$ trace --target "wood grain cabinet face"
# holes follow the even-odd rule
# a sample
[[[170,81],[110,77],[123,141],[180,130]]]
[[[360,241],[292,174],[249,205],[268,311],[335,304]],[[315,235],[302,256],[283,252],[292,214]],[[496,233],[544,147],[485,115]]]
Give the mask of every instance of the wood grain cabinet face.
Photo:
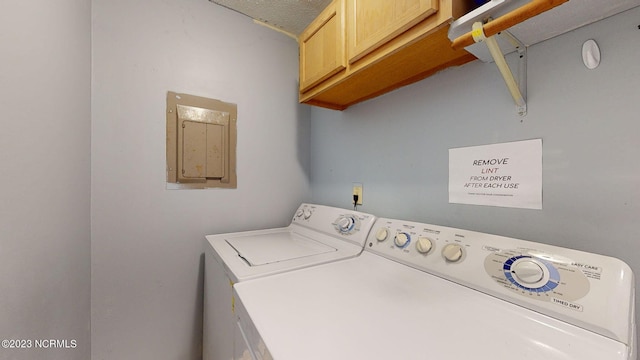
[[[462,49],[454,50],[447,35],[450,23],[455,19],[469,12],[474,4],[469,0],[336,0],[315,20],[299,38],[300,50],[300,85],[299,102],[342,111],[352,105],[371,99],[388,92],[423,79],[449,67],[456,66],[475,60],[474,56]],[[318,29],[326,30],[331,18],[339,18],[340,6],[344,7],[344,19],[341,32],[336,28],[332,36],[346,38],[346,44],[340,40],[330,41]],[[330,62],[328,54],[340,54],[344,55],[335,57],[336,62]]]
[[[438,11],[438,0],[347,0],[347,18],[348,52],[349,63],[353,63]]]
[[[301,92],[306,91],[326,79],[346,68],[344,18],[344,0],[336,0],[327,7],[311,25],[301,34],[299,42],[300,46],[300,88]]]

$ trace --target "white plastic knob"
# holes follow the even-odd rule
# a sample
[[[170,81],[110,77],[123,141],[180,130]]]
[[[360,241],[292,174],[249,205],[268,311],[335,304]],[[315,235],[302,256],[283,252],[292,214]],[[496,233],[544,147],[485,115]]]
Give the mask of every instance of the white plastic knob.
[[[387,239],[389,232],[390,231],[386,228],[380,228],[376,233],[376,239],[379,241],[383,241]]]
[[[343,217],[338,220],[338,225],[339,229],[343,232],[346,232],[350,230],[354,223],[354,222],[353,218],[347,217]]]
[[[516,263],[511,267],[512,273],[514,273],[516,278],[518,282],[526,284],[533,284],[538,282],[543,279],[544,275],[544,271],[540,265],[533,261],[529,260],[524,260]]]
[[[463,253],[462,248],[463,247],[457,244],[448,244],[443,248],[442,253],[443,257],[448,261],[451,262],[455,262],[459,261],[462,257]]]
[[[404,247],[409,241],[409,235],[403,232],[399,232],[401,233],[396,234],[395,240],[395,244],[399,247]]]
[[[431,250],[432,246],[432,240],[426,237],[419,237],[418,242],[417,240],[416,247],[417,251],[424,254],[428,253]]]
[[[305,219],[309,219],[311,217],[312,213],[310,210],[306,209],[304,209],[303,214]]]
[[[302,211],[304,210],[300,209],[296,212],[296,217],[298,217],[298,218],[302,217],[304,212]]]

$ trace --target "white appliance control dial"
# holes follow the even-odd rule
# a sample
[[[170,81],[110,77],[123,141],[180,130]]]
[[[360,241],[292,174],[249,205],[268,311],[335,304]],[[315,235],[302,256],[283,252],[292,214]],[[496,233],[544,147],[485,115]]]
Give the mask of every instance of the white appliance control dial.
[[[449,262],[456,262],[460,261],[463,255],[463,250],[461,245],[455,244],[448,244],[443,248],[442,252],[442,256]]]
[[[303,213],[305,219],[309,219],[311,217],[312,213],[309,209],[305,209],[304,208]]]
[[[519,293],[525,293],[536,294],[536,300],[549,300],[549,294],[554,293],[558,287],[565,288],[554,296],[563,300],[572,300],[571,296],[588,290],[588,283],[586,288],[583,287],[586,277],[582,274],[569,269],[565,264],[548,261],[555,256],[534,251],[531,254],[517,250],[504,250],[500,252],[496,252],[487,257],[485,261],[485,268],[494,279],[503,279],[508,281],[508,288]],[[491,260],[495,263],[495,267],[490,266]],[[561,287],[561,277],[565,283]]]
[[[376,239],[379,241],[383,241],[387,239],[389,234],[389,229],[385,227],[378,229],[376,233]]]
[[[417,239],[416,246],[416,250],[420,253],[425,254],[429,252],[432,248],[433,244],[432,245],[432,240],[427,237],[421,236]]]
[[[396,234],[395,239],[394,241],[396,246],[403,248],[409,244],[410,240],[410,235],[404,232],[400,232]]]
[[[341,215],[334,223],[337,231],[342,234],[350,234],[357,230],[358,230],[357,224],[358,224],[357,220],[354,216],[350,215]]]
[[[545,273],[541,266],[535,262],[531,260],[523,260],[516,263],[511,267],[511,271],[515,276],[518,283],[525,284],[533,284],[537,283],[543,279],[545,275]]]
[[[590,293],[592,284],[589,279],[601,280],[602,267],[584,263],[579,260],[574,260],[564,255],[558,255],[535,249],[503,249],[489,253],[485,259],[485,269],[488,275],[499,284],[501,288],[533,301],[549,302],[564,306],[570,311],[586,312],[587,311],[579,301]],[[565,253],[566,249],[556,248]],[[583,255],[579,252],[571,251],[575,254]],[[594,306],[593,311],[599,311]]]

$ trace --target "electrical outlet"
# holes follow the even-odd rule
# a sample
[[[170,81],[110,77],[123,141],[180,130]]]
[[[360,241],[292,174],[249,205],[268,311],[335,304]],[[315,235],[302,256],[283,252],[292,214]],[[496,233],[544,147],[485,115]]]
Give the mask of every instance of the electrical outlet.
[[[355,205],[362,205],[363,203],[363,187],[362,183],[353,183],[353,189],[352,194],[354,195],[358,195],[358,199],[357,204],[353,204]],[[352,202],[353,203],[353,199]]]

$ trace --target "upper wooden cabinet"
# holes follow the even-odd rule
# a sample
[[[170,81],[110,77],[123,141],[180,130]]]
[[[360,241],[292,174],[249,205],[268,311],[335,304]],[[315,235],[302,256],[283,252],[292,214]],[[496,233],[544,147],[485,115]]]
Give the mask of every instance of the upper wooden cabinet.
[[[353,63],[377,48],[436,12],[438,8],[438,0],[347,0],[347,14],[348,52],[349,63]]]
[[[300,35],[300,102],[318,106],[341,110],[349,106],[425,78],[442,69],[471,61],[476,58],[464,50],[453,50],[447,35],[449,24],[456,18],[469,11],[472,1],[463,0],[334,0],[312,24]]]
[[[333,1],[299,37],[300,55],[300,87],[301,91],[305,91],[334,74],[346,68],[345,49],[345,44],[344,5],[343,1]]]

